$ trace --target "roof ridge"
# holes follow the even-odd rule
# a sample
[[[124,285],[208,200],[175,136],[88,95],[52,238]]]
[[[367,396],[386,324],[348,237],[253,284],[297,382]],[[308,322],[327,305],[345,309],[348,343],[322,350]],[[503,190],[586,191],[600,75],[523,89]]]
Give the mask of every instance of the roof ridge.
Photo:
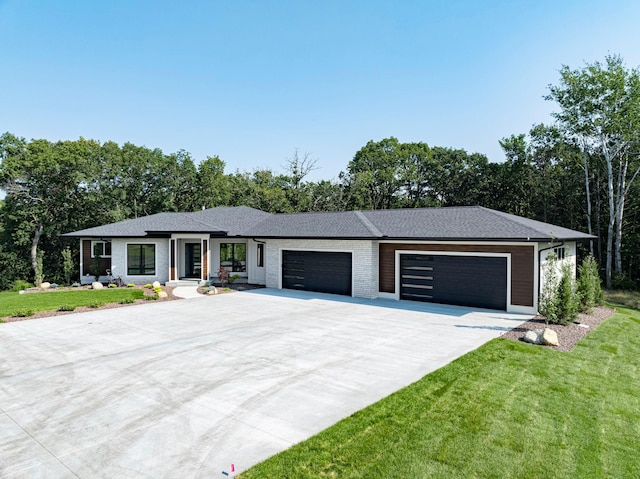
[[[358,210],[353,210],[356,216],[361,222],[374,236],[379,237],[384,237],[383,233],[371,222],[362,211]]]
[[[541,230],[537,230],[528,225],[518,220],[520,219],[524,219],[528,221],[538,221],[527,218],[522,217],[508,213],[495,210],[481,206],[477,207],[491,213],[495,216],[517,223],[519,226],[531,231],[537,235],[543,234],[548,234],[550,233]],[[532,235],[529,237],[537,237]]]

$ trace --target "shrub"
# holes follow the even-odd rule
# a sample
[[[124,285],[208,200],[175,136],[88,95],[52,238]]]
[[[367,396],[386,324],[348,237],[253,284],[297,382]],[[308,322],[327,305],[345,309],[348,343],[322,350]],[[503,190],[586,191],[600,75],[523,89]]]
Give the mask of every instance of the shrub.
[[[100,301],[94,301],[87,305],[91,308],[99,308],[105,304],[104,302]]]
[[[56,283],[51,283],[50,286],[51,289],[57,289],[59,285]]]
[[[27,289],[33,287],[33,284],[23,280],[16,280],[13,284],[11,291],[16,292]]]
[[[151,287],[153,287],[151,283],[148,283],[144,285],[144,288],[151,289],[153,288]]]
[[[564,324],[572,322],[576,319],[579,305],[576,295],[575,281],[573,275],[572,264],[564,263],[561,269],[561,275],[558,286],[557,297],[557,314],[559,323]]]
[[[612,278],[611,285],[611,289],[617,290],[628,291],[634,291],[638,289],[638,285],[632,279],[627,276],[623,274],[615,274]]]
[[[59,306],[58,311],[73,311],[75,310],[75,306],[67,304],[63,304]]]
[[[134,285],[136,284],[130,283],[126,285],[128,289],[129,288],[133,288],[136,286]]]
[[[557,270],[556,266],[557,260],[557,256],[552,253],[547,256],[542,266],[542,270],[544,275],[545,281],[539,299],[539,311],[545,318],[546,322],[555,323],[558,321],[557,294],[559,280],[557,276]]]
[[[107,286],[110,288],[117,288],[117,285],[113,283],[111,283]]]
[[[75,282],[72,284],[71,285],[73,288],[77,288],[81,287],[81,284],[77,282]]]
[[[41,249],[37,254],[36,259],[36,266],[35,270],[34,279],[36,287],[40,287],[44,280],[43,265],[43,259],[44,253]]]
[[[71,280],[71,276],[74,269],[74,265],[72,253],[68,246],[62,250],[63,266],[63,272],[65,283],[66,285],[70,284]]]
[[[156,294],[152,295],[146,295],[142,298],[145,300],[156,300],[158,299],[158,295]]]
[[[156,286],[158,287],[154,287],[153,290],[157,293],[161,292],[162,291],[162,287],[160,286]]]
[[[578,299],[581,311],[586,312],[590,312],[594,306],[603,304],[604,298],[599,275],[597,262],[593,256],[587,256],[578,269],[578,277],[576,285]]]
[[[121,303],[119,304],[132,304],[135,302],[135,298],[131,297],[127,298],[125,298],[119,302]]]
[[[34,310],[27,308],[23,308],[18,310],[17,310],[11,315],[14,317],[29,317],[33,315],[34,314]]]

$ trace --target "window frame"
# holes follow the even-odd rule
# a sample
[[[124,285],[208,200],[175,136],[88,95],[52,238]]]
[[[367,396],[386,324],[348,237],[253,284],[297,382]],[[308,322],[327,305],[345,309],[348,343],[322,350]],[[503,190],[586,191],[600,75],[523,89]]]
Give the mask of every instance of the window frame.
[[[126,266],[127,276],[156,276],[157,268],[157,252],[158,248],[156,243],[142,242],[133,242],[126,244]],[[142,246],[152,246],[153,248],[154,261],[153,262],[153,272],[136,272],[132,273],[130,269],[131,267],[129,263],[129,246],[139,246],[142,253]],[[140,271],[142,271],[143,265],[142,265],[144,257],[145,256],[141,255],[140,265]]]
[[[563,261],[566,257],[566,247],[564,246],[560,246],[558,247],[554,247],[553,252],[556,256],[557,261]]]
[[[101,258],[112,258],[112,244],[110,240],[91,240],[91,258],[95,258],[99,256]],[[98,255],[95,254],[95,248],[98,244],[102,245],[102,254]],[[106,254],[107,246],[108,244],[109,254]]]
[[[264,247],[264,243],[258,243],[257,246],[257,267],[264,267],[264,252],[265,248]]]
[[[247,243],[243,242],[219,242],[219,252],[220,266],[225,268],[230,273],[247,273]],[[231,267],[226,266],[222,264],[223,260],[222,249],[224,245],[231,246],[232,251],[231,254]],[[237,245],[240,245],[244,247],[244,259],[240,260],[237,259],[235,254]],[[238,270],[234,269],[233,264],[244,263],[244,270]]]

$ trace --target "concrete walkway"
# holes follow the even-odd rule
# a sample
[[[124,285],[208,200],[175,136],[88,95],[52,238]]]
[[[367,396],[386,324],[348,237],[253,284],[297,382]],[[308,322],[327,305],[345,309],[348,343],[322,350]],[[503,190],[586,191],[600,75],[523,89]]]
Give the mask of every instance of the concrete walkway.
[[[369,301],[335,296],[263,289],[258,290],[31,320],[0,325],[0,478],[216,478],[233,463],[242,470],[314,434],[421,377],[528,319],[528,316],[492,311],[475,311],[465,308],[381,300]]]
[[[173,291],[173,295],[183,299],[187,299],[198,298],[204,296],[197,292],[198,285],[179,286],[175,287]]]

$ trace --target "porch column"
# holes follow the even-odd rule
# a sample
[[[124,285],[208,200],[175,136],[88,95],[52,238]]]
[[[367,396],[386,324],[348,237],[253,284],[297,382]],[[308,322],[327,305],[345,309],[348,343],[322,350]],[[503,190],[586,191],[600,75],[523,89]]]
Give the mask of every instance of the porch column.
[[[171,238],[170,243],[170,271],[169,275],[170,281],[177,281],[176,255],[176,240]]]

